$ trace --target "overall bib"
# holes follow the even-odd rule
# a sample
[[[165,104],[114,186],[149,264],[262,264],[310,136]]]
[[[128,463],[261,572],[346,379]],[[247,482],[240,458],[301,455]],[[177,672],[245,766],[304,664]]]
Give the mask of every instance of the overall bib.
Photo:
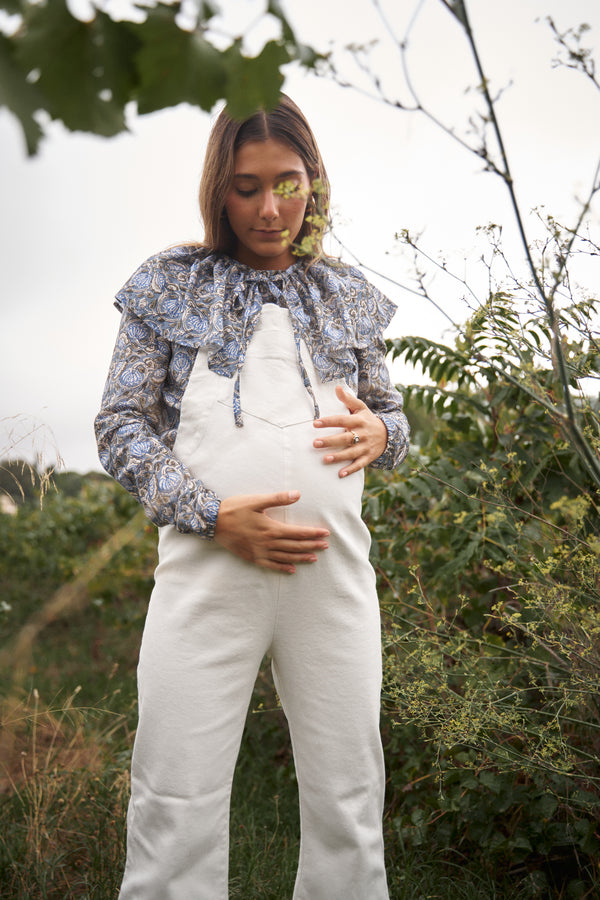
[[[132,763],[132,795],[128,816],[128,852],[120,900],[228,900],[229,796],[244,723],[258,669],[265,654],[270,654],[276,687],[289,724],[300,797],[301,851],[293,900],[387,900],[381,821],[385,778],[379,728],[381,673],[380,620],[374,573],[368,561],[370,537],[361,517],[362,471],[340,480],[337,466],[324,465],[321,452],[314,449],[314,405],[300,377],[295,341],[287,309],[265,303],[242,369],[240,392],[244,427],[235,427],[232,405],[232,381],[209,370],[206,351],[200,349],[183,399],[175,454],[220,497],[298,489],[302,496],[295,504],[268,512],[272,517],[330,529],[329,548],[318,553],[318,562],[298,565],[295,575],[273,572],[241,560],[216,544],[167,526],[160,529],[158,565],[143,636],[139,666],[139,721]],[[335,384],[321,382],[304,344],[301,354],[323,416],[348,412],[335,395]]]

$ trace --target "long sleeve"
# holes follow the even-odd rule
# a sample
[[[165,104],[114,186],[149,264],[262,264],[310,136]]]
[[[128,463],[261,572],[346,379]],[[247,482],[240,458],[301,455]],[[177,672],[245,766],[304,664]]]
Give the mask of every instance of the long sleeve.
[[[172,350],[171,344],[138,318],[126,311],[123,315],[99,413],[95,421],[95,429],[101,463],[107,472],[138,499],[150,520],[159,526],[171,524],[180,532],[196,534],[210,540],[214,535],[220,500],[171,453],[177,428],[178,410],[166,402],[168,374]]]
[[[391,469],[400,464],[408,455],[410,428],[403,410],[402,397],[392,384],[385,359],[386,348],[383,339],[379,338],[373,345],[368,348],[355,350],[358,363],[358,396],[385,424],[388,434],[388,441],[384,453],[370,464],[373,468]]]

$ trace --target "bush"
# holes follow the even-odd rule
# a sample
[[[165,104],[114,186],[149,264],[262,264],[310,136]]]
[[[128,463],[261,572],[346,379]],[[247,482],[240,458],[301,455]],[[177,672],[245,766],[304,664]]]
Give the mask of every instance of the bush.
[[[600,526],[597,485],[580,453],[552,413],[558,389],[551,363],[551,339],[540,316],[515,316],[515,297],[496,296],[485,312],[478,312],[452,348],[412,337],[392,342],[392,353],[420,363],[433,384],[408,388],[406,404],[437,414],[437,427],[413,454],[410,473],[369,473],[365,502],[385,614],[385,692],[387,716],[394,725],[388,745],[394,825],[403,842],[458,849],[480,857],[483,866],[511,867],[521,880],[536,872],[539,885],[581,896],[599,881],[597,828],[600,820],[600,717],[597,689],[600,678]],[[596,454],[600,445],[597,406],[581,394],[577,420]],[[573,383],[588,372],[593,350],[580,343],[577,357],[571,353]],[[412,748],[407,756],[407,728]]]

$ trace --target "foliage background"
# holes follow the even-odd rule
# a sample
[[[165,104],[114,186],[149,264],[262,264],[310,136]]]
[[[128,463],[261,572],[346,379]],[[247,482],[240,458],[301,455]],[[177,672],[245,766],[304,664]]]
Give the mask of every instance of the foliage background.
[[[439,1],[466,35],[480,79],[468,129],[447,134],[479,159],[508,193],[526,267],[516,263],[514,238],[494,223],[481,230],[483,282],[439,259],[409,230],[398,232],[398,247],[413,266],[412,291],[429,303],[439,301],[438,277],[451,279],[469,299],[474,312],[447,342],[411,336],[390,341],[391,356],[421,368],[426,382],[408,386],[405,399],[416,437],[410,464],[396,474],[370,473],[364,498],[382,599],[385,655],[384,738],[389,777],[385,822],[392,896],[594,897],[599,891],[599,524],[598,511],[600,422],[596,394],[600,352],[595,293],[579,283],[580,261],[595,261],[600,251],[593,207],[600,186],[598,168],[571,224],[563,224],[541,209],[535,214],[541,229],[533,241],[517,195],[492,95],[464,3]],[[128,764],[135,719],[135,661],[154,560],[154,535],[130,499],[102,476],[54,475],[56,485],[38,506],[50,473],[8,460],[3,466],[4,492],[12,495],[19,509],[0,515],[3,556],[0,610],[0,668],[3,672],[0,885],[13,897],[114,896],[121,862]],[[293,769],[287,737],[265,669],[259,678],[242,755],[233,814],[232,896],[279,897],[291,888],[297,847]],[[563,62],[598,89],[593,56],[584,43],[586,29],[555,33]],[[278,71],[282,52],[303,53],[280,9],[271,3],[282,24],[283,42],[271,60]],[[350,50],[383,103],[390,102],[363,47]],[[411,91],[414,112],[449,130]],[[39,82],[51,104],[52,90],[42,68]],[[21,51],[32,65],[36,39]],[[141,105],[145,83],[131,79]],[[59,2],[49,11],[64,18],[66,8]],[[331,78],[344,77],[330,57]],[[244,67],[237,47],[228,59]]]

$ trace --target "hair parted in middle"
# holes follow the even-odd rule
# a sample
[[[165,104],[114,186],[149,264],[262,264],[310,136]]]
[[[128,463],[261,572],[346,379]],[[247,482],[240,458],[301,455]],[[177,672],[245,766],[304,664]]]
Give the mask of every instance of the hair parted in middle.
[[[298,106],[286,94],[281,94],[279,104],[271,111],[260,110],[242,122],[230,117],[225,109],[218,115],[209,137],[199,192],[200,210],[204,226],[203,247],[222,252],[233,254],[236,239],[225,214],[225,201],[233,181],[235,152],[248,141],[264,141],[270,138],[284,143],[302,159],[311,185],[319,184],[318,193],[312,188],[307,207],[307,216],[318,214],[328,219],[330,188],[324,164],[311,128]],[[305,236],[313,238],[313,248],[308,255],[312,258],[323,254],[321,241],[323,228],[305,219],[296,240],[299,244]]]

